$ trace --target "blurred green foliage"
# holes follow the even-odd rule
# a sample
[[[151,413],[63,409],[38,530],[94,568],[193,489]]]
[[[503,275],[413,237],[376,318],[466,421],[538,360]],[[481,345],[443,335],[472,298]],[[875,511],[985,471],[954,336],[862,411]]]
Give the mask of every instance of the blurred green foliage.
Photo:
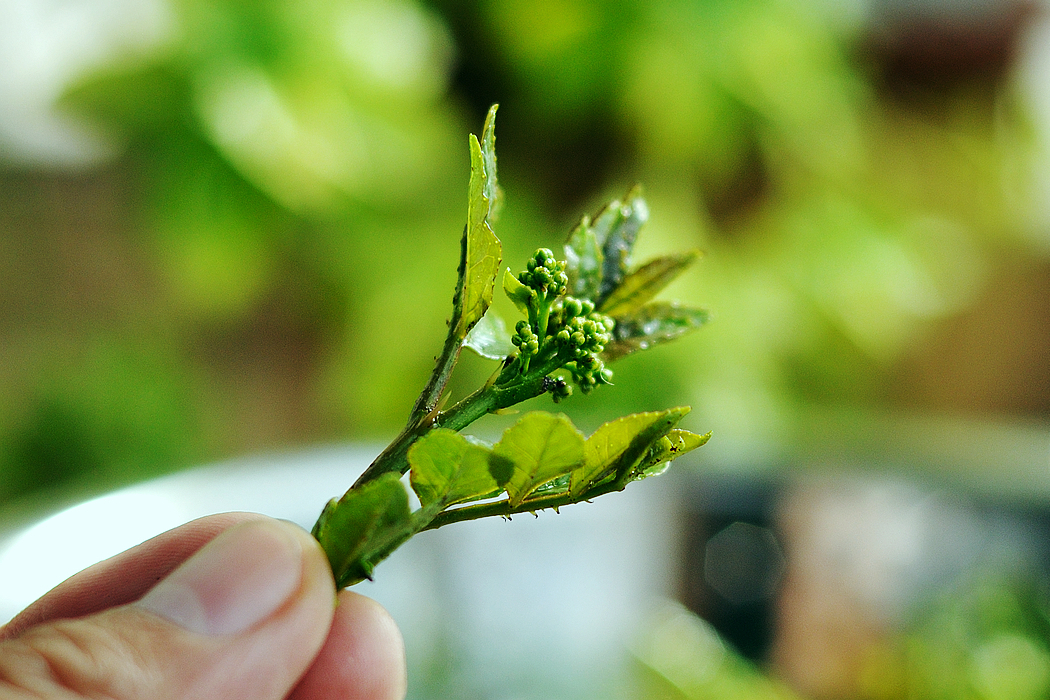
[[[792,440],[794,408],[803,403],[879,405],[894,401],[894,367],[938,320],[972,305],[999,249],[1023,246],[1034,204],[1025,198],[1027,125],[1010,92],[964,81],[917,100],[888,90],[876,60],[863,51],[863,30],[820,3],[776,0],[642,2],[487,0],[266,0],[172,0],[168,37],[148,51],[117,57],[71,86],[61,106],[122,145],[115,161],[69,176],[10,170],[0,173],[0,263],[4,284],[0,332],[0,500],[70,480],[98,487],[230,454],[314,441],[391,436],[430,370],[449,310],[466,182],[465,136],[492,102],[502,102],[501,170],[510,198],[499,230],[510,260],[540,245],[556,247],[581,214],[640,180],[653,210],[645,256],[695,246],[707,251],[697,273],[677,283],[673,296],[710,305],[718,328],[617,366],[617,385],[600,408],[565,404],[590,429],[611,415],[689,402],[696,425],[715,428],[714,450]],[[465,386],[492,371],[479,360]]]
[[[1019,700],[1045,698],[1050,690],[1050,620],[1045,592],[1032,577],[997,577],[986,572],[983,576],[961,583],[932,602],[908,632],[887,644],[886,649],[872,653],[860,681],[863,696],[880,699],[899,698],[971,698],[975,700]]]
[[[769,676],[724,642],[709,624],[678,604],[667,603],[651,614],[633,651],[637,667],[637,685],[633,697],[648,700],[795,700],[800,697],[782,682]]]
[[[1036,700],[1050,693],[1050,610],[1046,595],[1031,575],[997,575],[985,569],[980,574],[957,581],[923,604],[903,627],[896,626],[863,647],[851,689],[838,696],[869,700]],[[758,668],[725,643],[707,623],[680,606],[669,603],[652,614],[633,651],[638,667],[637,697],[649,699],[698,700],[709,698],[789,699],[801,697],[769,673]]]

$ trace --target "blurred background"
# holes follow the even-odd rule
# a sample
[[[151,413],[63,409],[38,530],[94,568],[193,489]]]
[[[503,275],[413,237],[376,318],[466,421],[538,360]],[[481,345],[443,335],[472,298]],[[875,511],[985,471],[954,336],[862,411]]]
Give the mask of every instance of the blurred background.
[[[692,404],[686,428],[715,436],[682,467],[651,507],[672,513],[659,542],[667,551],[666,603],[638,624],[631,658],[638,697],[1042,698],[1050,696],[1050,95],[1050,7],[1034,0],[553,0],[0,0],[0,508],[23,513],[219,459],[346,442],[382,443],[399,430],[444,338],[466,200],[468,131],[478,132],[489,104],[500,102],[497,154],[507,201],[496,230],[512,267],[540,244],[557,249],[576,220],[641,181],[652,211],[637,257],[697,247],[706,255],[667,295],[711,308],[714,321],[697,334],[615,364],[616,387],[560,405],[585,431],[626,412]],[[466,695],[452,638],[413,691],[420,697],[530,697],[477,687]],[[492,366],[469,358],[453,383],[459,392],[488,377]],[[499,435],[497,420],[477,429]]]

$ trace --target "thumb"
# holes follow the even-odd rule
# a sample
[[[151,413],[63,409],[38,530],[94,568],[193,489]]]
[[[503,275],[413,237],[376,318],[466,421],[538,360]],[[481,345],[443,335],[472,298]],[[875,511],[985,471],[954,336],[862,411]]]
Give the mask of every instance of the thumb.
[[[42,698],[106,697],[121,700],[136,698],[181,698],[278,699],[286,697],[312,662],[324,642],[332,622],[335,598],[331,572],[323,553],[307,533],[288,523],[266,519],[236,525],[219,535],[162,580],[138,602],[79,619],[51,621],[31,628],[0,646],[0,700],[28,696]]]

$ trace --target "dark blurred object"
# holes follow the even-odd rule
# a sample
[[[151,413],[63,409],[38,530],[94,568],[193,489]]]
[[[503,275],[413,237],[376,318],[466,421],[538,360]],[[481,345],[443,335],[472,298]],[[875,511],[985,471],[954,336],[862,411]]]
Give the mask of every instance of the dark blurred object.
[[[866,415],[846,424],[815,418],[811,448],[757,456],[753,470],[727,463],[699,475],[682,512],[680,600],[707,621],[731,646],[806,697],[825,699],[1039,698],[1050,692],[1050,427],[1046,422],[1011,424]]]
[[[1018,34],[1042,6],[1034,0],[872,0],[869,4],[869,17],[865,47],[882,71],[884,80],[891,85],[922,85],[935,90],[944,85],[976,77],[990,82],[1002,80],[1013,64]]]
[[[784,567],[783,555],[776,535],[773,530],[778,491],[772,484],[759,481],[729,478],[712,483],[706,480],[687,503],[684,511],[680,599],[688,607],[710,623],[719,634],[745,657],[757,661],[765,660],[772,640],[775,601]]]
[[[922,487],[899,479],[840,473],[772,486],[767,481],[708,480],[684,517],[681,599],[741,655],[763,666],[808,698],[965,698],[971,684],[1002,683],[1034,688],[1035,693],[1002,697],[1040,697],[1050,686],[1050,512],[1048,506],[968,495],[954,489]]]

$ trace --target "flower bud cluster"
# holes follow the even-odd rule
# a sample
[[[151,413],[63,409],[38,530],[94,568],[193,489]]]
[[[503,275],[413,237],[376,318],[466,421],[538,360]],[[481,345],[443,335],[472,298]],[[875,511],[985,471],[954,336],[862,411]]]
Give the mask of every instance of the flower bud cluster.
[[[596,355],[602,352],[611,337],[610,333],[611,329],[606,326],[607,321],[611,324],[611,320],[599,314],[593,313],[587,316],[572,316],[556,334],[556,338],[561,348],[571,351],[573,358],[578,360],[588,355]]]
[[[550,327],[556,329],[564,327],[569,320],[575,317],[590,317],[595,311],[595,306],[593,302],[587,299],[580,299],[569,296],[565,296],[553,303],[550,312]],[[600,317],[604,321],[607,317]],[[612,330],[610,326],[607,330]]]
[[[518,279],[522,284],[536,292],[540,296],[551,300],[566,292],[568,282],[568,277],[565,271],[567,263],[556,259],[552,251],[541,247],[527,263],[527,269],[518,275]]]
[[[540,248],[527,263],[527,269],[516,276],[523,288],[509,289],[508,294],[520,306],[527,307],[528,319],[517,322],[511,341],[518,350],[517,372],[525,375],[534,361],[552,367],[552,360],[570,372],[573,382],[586,394],[598,384],[610,384],[612,375],[599,356],[611,339],[614,323],[612,319],[596,311],[593,301],[564,295],[568,286],[565,262],[557,260],[549,249]],[[548,376],[545,381],[546,389],[558,402],[571,395],[572,389],[564,378]],[[521,299],[524,288],[529,290]]]
[[[516,324],[515,331],[511,338],[511,342],[519,349],[523,357],[528,357],[536,355],[539,351],[540,341],[539,337],[534,333],[528,321],[522,320]]]
[[[571,372],[574,381],[584,393],[589,393],[597,384],[611,384],[612,373],[604,365],[599,356],[611,339],[614,322],[611,318],[596,312],[590,300],[565,297],[552,309],[552,328],[558,328],[555,337],[561,351],[572,359],[564,366]]]
[[[574,381],[584,394],[588,393],[599,384],[611,384],[612,373],[595,354],[588,354],[583,357],[566,365],[572,376]]]

